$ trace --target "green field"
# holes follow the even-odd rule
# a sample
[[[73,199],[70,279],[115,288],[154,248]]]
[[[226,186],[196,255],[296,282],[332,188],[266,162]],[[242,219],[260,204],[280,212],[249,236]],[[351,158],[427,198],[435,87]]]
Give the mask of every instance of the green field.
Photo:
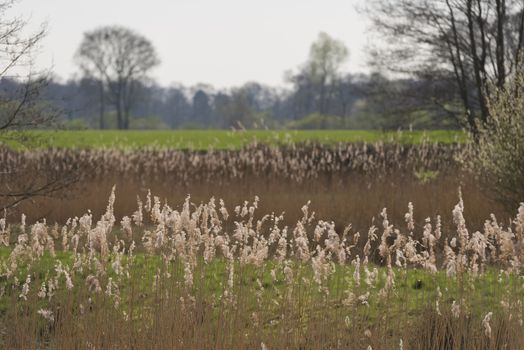
[[[395,276],[395,296],[391,296],[389,308],[395,312],[406,312],[410,316],[415,316],[421,313],[423,308],[434,302],[438,285],[445,292],[446,297],[452,300],[458,300],[468,290],[468,302],[476,307],[470,311],[480,314],[488,310],[500,310],[500,301],[504,291],[501,286],[495,287],[500,276],[501,272],[493,268],[488,268],[480,277],[465,273],[462,277],[469,285],[462,284],[460,280],[447,277],[446,271],[439,271],[434,274],[422,269],[406,269],[395,267],[393,271]],[[260,279],[265,296],[269,300],[284,294],[287,287],[284,283],[285,277],[276,261],[269,260],[260,266],[235,264],[235,271],[242,272],[238,275],[240,287],[253,291],[257,289],[256,279]],[[218,258],[206,263],[202,259],[198,259],[198,266],[193,273],[199,277],[195,281],[200,297],[213,298],[222,295],[224,283],[227,279],[227,260]],[[165,267],[160,256],[138,253],[130,261],[126,255],[122,258],[134,281],[139,281],[138,287],[147,293],[155,277],[155,272]],[[74,262],[74,255],[70,252],[57,250],[55,257],[47,253],[31,264],[19,263],[18,280],[24,280],[28,273],[38,276],[44,276],[55,267],[58,261],[71,269]],[[363,294],[368,290],[366,286],[355,286],[352,281],[355,270],[354,266],[349,265],[336,265],[332,274],[325,282],[333,301],[344,297],[345,290],[350,286],[355,293]],[[313,282],[314,273],[310,264],[292,263],[295,274],[295,284],[301,286],[303,297],[307,297],[316,303],[322,302],[322,294],[315,284],[302,284],[304,278]],[[387,270],[385,266],[369,265],[370,270],[376,268],[379,273],[370,297],[373,301],[366,313],[374,319],[386,306],[377,294],[386,284]],[[518,277],[509,274],[504,281],[505,287],[512,286],[518,297],[522,297],[524,291],[518,288]],[[185,268],[179,261],[170,263],[169,269],[174,277],[181,278],[180,272]],[[0,261],[6,261],[12,253],[12,249],[0,247]],[[10,306],[3,297],[0,297],[0,316]],[[83,286],[86,276],[78,275],[74,285]],[[109,269],[107,276],[117,280],[119,276]],[[272,281],[271,270],[278,270],[277,281]],[[256,303],[253,293],[248,301],[255,307]],[[124,284],[121,288],[122,293],[129,292]],[[277,314],[278,310],[266,309]],[[113,260],[117,257],[113,255],[108,260]],[[144,302],[153,302],[153,300],[144,300]]]
[[[33,131],[32,133],[38,136],[38,147],[71,148],[129,148],[154,147],[204,150],[209,148],[220,149],[234,149],[257,142],[274,144],[304,142],[308,141],[328,144],[343,142],[381,142],[409,144],[413,143],[430,142],[446,143],[465,142],[466,134],[460,131],[415,131],[391,132],[352,130],[327,130],[295,131],[291,130],[279,131],[239,131],[217,130],[185,130],[141,131],[92,130],[80,131],[45,131]]]

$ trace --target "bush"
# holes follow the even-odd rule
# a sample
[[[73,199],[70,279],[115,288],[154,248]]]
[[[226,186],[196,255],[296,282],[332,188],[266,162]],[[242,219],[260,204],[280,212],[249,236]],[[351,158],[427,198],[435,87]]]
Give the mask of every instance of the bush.
[[[66,120],[63,124],[64,129],[69,130],[84,130],[89,129],[89,125],[88,124],[85,120],[77,118],[69,120]]]
[[[509,207],[524,201],[524,76],[518,76],[503,89],[494,91],[489,103],[490,120],[485,125],[480,125],[478,139],[471,143],[467,157],[467,164],[484,183],[488,184],[493,190],[495,198]]]

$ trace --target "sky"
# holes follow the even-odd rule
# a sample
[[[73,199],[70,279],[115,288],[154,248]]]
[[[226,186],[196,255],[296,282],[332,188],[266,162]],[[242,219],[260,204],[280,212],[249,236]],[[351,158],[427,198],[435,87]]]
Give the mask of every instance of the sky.
[[[349,49],[350,55],[344,71],[354,73],[366,71],[366,57],[365,53],[367,24],[364,17],[355,8],[360,0],[146,0],[21,0],[11,12],[29,20],[31,29],[44,22],[48,23],[48,34],[42,43],[36,61],[39,68],[51,68],[55,74],[65,80],[80,74],[73,58],[85,32],[106,25],[121,25],[131,28],[151,40],[162,62],[151,74],[163,86],[177,83],[188,85],[207,83],[219,88],[238,86],[250,81],[254,81],[273,86],[285,86],[284,72],[296,69],[307,60],[310,45],[322,31],[344,42]]]

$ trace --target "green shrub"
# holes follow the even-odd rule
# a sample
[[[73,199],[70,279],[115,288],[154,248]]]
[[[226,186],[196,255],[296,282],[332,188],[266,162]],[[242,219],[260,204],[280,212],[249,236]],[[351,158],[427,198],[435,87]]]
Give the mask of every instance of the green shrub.
[[[89,126],[87,122],[83,119],[76,118],[74,119],[68,120],[63,123],[63,125],[64,129],[69,130],[84,130],[89,129]]]
[[[524,76],[518,76],[503,89],[493,91],[489,104],[490,120],[486,123],[479,126],[479,134],[478,139],[471,143],[466,158],[466,164],[481,180],[492,188],[496,199],[510,207],[524,201]]]

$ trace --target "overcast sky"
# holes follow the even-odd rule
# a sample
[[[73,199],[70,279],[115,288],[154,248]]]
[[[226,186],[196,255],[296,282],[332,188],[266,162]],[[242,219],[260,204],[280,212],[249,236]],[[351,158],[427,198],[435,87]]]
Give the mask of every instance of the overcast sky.
[[[284,71],[296,68],[307,59],[309,47],[321,30],[345,42],[350,51],[350,57],[345,70],[351,72],[365,71],[365,66],[366,22],[354,9],[358,0],[140,0],[21,0],[13,11],[30,19],[32,25],[46,21],[48,25],[48,34],[43,43],[37,62],[40,67],[52,67],[57,75],[66,79],[79,72],[72,59],[84,32],[103,25],[117,24],[132,28],[151,40],[163,63],[152,73],[159,83],[166,85],[176,82],[191,85],[198,83],[208,83],[220,88],[240,85],[248,81],[256,81],[275,86],[284,85]]]

